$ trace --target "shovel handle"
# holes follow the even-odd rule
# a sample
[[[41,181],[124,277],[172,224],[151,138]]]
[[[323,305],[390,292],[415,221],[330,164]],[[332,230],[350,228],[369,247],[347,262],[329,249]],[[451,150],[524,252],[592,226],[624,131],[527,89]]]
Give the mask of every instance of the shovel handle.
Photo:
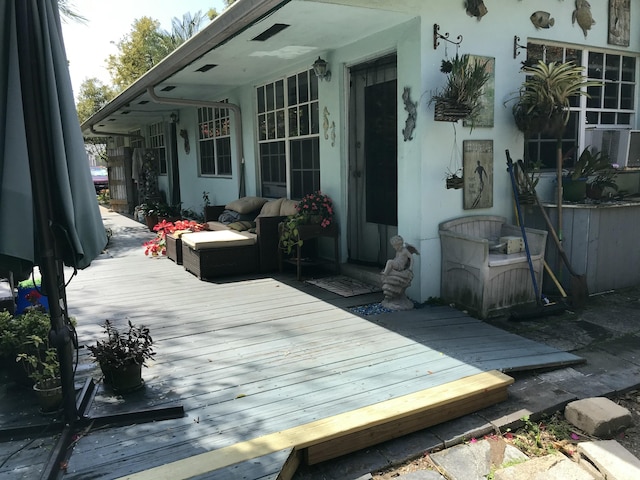
[[[566,254],[550,219],[546,211],[540,202],[535,189],[525,170],[522,160],[518,160],[517,163],[522,172],[528,187],[532,191],[536,204],[539,208],[546,223],[550,233],[557,247],[559,253],[568,270],[573,277],[579,275],[574,271]],[[509,153],[507,149],[507,157]]]

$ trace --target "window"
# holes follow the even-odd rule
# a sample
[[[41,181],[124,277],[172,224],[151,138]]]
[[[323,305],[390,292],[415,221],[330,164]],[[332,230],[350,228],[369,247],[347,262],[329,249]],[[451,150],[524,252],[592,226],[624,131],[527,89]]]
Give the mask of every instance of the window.
[[[130,147],[133,148],[140,148],[144,147],[144,138],[142,138],[142,134],[140,129],[135,129],[137,130],[130,131],[129,134],[133,136],[130,137]]]
[[[616,128],[631,128],[635,117],[636,65],[636,57],[621,54],[616,52],[583,50],[565,46],[548,45],[529,42],[527,46],[527,62],[536,62],[540,60],[547,62],[558,62],[573,61],[578,65],[586,65],[585,73],[589,79],[603,83],[598,86],[590,87],[586,90],[590,97],[576,96],[571,103],[569,120],[562,139],[562,149],[564,154],[570,157],[565,160],[565,166],[571,166],[584,147],[584,130],[586,126],[605,126]],[[539,163],[542,168],[556,168],[556,139],[542,135],[535,135],[527,142],[525,156],[528,162]]]
[[[319,134],[318,79],[310,70],[261,86],[257,88],[257,119],[262,195],[270,197],[290,197],[296,199],[302,198],[306,194],[320,189]]]
[[[198,111],[200,175],[207,175],[228,176],[232,175],[231,133],[230,130],[230,114],[229,109],[223,108],[199,107]]]
[[[149,128],[149,143],[150,147],[154,152],[155,156],[158,160],[158,171],[159,175],[166,175],[167,173],[166,151],[164,133],[164,122],[159,122],[151,125]]]

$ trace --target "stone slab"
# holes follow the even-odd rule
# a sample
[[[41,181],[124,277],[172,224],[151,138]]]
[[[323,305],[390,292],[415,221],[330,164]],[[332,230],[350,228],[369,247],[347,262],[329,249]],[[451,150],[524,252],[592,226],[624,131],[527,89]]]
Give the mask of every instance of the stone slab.
[[[411,472],[397,476],[397,480],[447,480],[441,475],[437,471],[428,470],[421,470],[419,471]]]
[[[450,480],[485,480],[493,467],[517,461],[523,461],[528,458],[521,451],[505,442],[500,438],[495,439],[487,439],[472,443],[458,445],[431,455],[431,460],[439,467],[443,469]]]
[[[596,466],[600,472],[604,475],[607,480],[635,480],[640,479],[640,461],[620,444],[614,440],[600,440],[598,441],[583,442],[578,445],[578,452]]]
[[[496,470],[494,474],[494,480],[565,480],[569,479],[574,480],[597,480],[594,476],[574,462],[560,454],[554,454],[541,457],[534,458],[525,462],[514,465],[501,469]]]
[[[571,402],[566,406],[564,415],[568,421],[588,434],[602,438],[610,438],[616,433],[632,424],[633,420],[631,413],[625,408],[604,397],[594,397]]]

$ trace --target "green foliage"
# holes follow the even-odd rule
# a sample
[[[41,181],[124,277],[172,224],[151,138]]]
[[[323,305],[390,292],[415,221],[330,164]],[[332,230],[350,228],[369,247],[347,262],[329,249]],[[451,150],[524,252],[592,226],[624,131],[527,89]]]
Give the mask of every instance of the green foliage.
[[[107,67],[115,87],[121,90],[125,89],[168,55],[174,48],[171,36],[161,30],[159,22],[148,17],[143,17],[134,21],[132,31],[123,37],[117,44],[119,53],[115,55],[110,55],[107,60]]]
[[[451,60],[443,60],[441,66],[441,71],[447,75],[447,82],[444,88],[436,93],[432,98],[432,100],[444,102],[456,108],[465,108],[469,110],[469,118],[473,119],[478,113],[481,107],[480,100],[483,94],[483,87],[490,78],[490,75],[486,68],[488,61],[483,62],[470,60],[470,56],[466,54],[461,56],[457,55]]]
[[[279,247],[289,255],[295,247],[302,246],[303,242],[299,237],[299,226],[308,222],[306,215],[299,213],[296,214],[289,216],[283,221],[279,242]]]
[[[48,335],[43,337],[36,335],[28,335],[26,340],[22,345],[23,352],[19,353],[15,359],[22,364],[31,380],[38,384],[46,380],[60,377],[60,367],[57,352],[55,348],[50,347],[48,339]]]
[[[183,15],[181,20],[176,17],[172,18],[172,27],[171,32],[164,32],[168,37],[170,42],[170,46],[172,50],[179,46],[199,31],[205,19],[207,19],[207,14],[203,14],[200,10],[193,15],[188,12]]]
[[[586,90],[587,87],[600,85],[600,82],[587,81],[583,75],[584,68],[570,61],[562,63],[539,61],[536,65],[523,67],[523,72],[528,76],[521,86],[512,110],[517,127],[528,136],[535,133],[548,133],[557,138],[561,138],[569,118],[570,99],[578,95],[589,96]]]
[[[30,341],[30,336],[35,336],[41,338],[47,338],[50,328],[50,317],[48,313],[40,309],[34,308],[29,308],[22,314],[14,317],[7,312],[0,312],[0,355],[9,357],[13,357],[22,352],[23,345]]]
[[[574,180],[581,178],[587,178],[587,184],[592,187],[597,187],[601,189],[608,187],[616,191],[619,189],[615,179],[618,173],[611,163],[608,155],[587,146],[581,154],[573,169],[570,173],[570,177]]]
[[[95,345],[87,347],[90,351],[96,362],[104,369],[115,369],[129,365],[134,364],[145,366],[146,361],[152,359],[155,354],[152,347],[153,342],[149,329],[143,325],[139,326],[135,325],[128,321],[128,329],[124,332],[120,332],[109,320],[105,320],[103,326],[107,339],[97,341]]]
[[[76,107],[80,124],[85,121],[102,108],[116,96],[116,92],[109,86],[104,84],[96,78],[90,78],[84,80],[80,86],[80,90],[77,95],[77,100]]]

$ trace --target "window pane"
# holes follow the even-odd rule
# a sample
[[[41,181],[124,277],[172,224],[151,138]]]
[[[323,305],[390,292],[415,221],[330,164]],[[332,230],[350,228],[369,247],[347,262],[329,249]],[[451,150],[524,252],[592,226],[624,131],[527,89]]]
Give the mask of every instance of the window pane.
[[[616,55],[606,55],[606,59],[605,80],[618,81],[620,76],[620,57]]]
[[[565,61],[572,61],[577,65],[582,65],[582,52],[581,50],[571,49],[566,49],[565,56]]]
[[[292,107],[294,108],[289,108],[289,136],[294,136],[294,137],[299,135],[298,124],[298,111],[297,107]]]
[[[603,79],[604,67],[603,69],[604,55],[601,53],[591,52],[589,53],[588,76],[589,78],[598,79]]]
[[[617,124],[622,125],[630,125],[631,123],[631,114],[619,113],[618,116],[617,120]]]
[[[615,124],[616,118],[616,114],[614,113],[604,113],[604,111],[601,115],[601,121],[600,119],[601,124],[610,125],[611,125]]]
[[[218,167],[217,172],[218,175],[231,175],[232,171],[231,164],[231,148],[230,137],[224,137],[216,140],[217,166]]]
[[[590,97],[591,98],[587,97],[587,108],[601,108],[602,96],[602,86],[592,86],[587,88],[587,92]]]
[[[267,138],[270,139],[275,139],[275,116],[273,112],[271,112],[267,114]]]
[[[278,110],[276,113],[277,125],[277,138],[285,138],[285,112],[282,108],[282,110]]]
[[[297,96],[297,87],[296,76],[292,76],[288,78],[288,104],[290,105],[294,105],[298,103]]]
[[[299,97],[298,99],[299,103],[306,102],[309,100],[308,85],[308,72],[303,72],[298,75],[298,90]]]
[[[607,108],[614,109],[618,107],[618,83],[606,83],[604,89],[604,107]]]
[[[596,125],[600,122],[598,120],[599,116],[597,112],[587,112],[586,116],[587,124],[592,125]]]
[[[300,125],[299,135],[305,135],[309,134],[309,105],[302,105],[299,110],[299,127]]]
[[[284,82],[285,81],[281,80],[277,82],[276,81],[275,98],[275,108],[279,109],[284,108]]]
[[[314,134],[318,134],[319,132],[319,106],[317,102],[314,102],[314,103],[310,105],[311,111],[311,131],[310,133]]]
[[[200,151],[201,173],[204,174],[215,174],[214,155],[214,140],[207,140],[200,143]]]
[[[546,48],[546,57],[545,61],[548,63],[553,62],[564,62],[564,50],[562,47],[548,46]]]
[[[263,87],[258,87],[257,92],[257,100],[258,112],[261,113],[265,112],[265,101],[264,97],[265,93],[265,88]]]
[[[317,100],[318,98],[318,79],[314,72],[313,71],[309,71],[310,85],[310,100]]]
[[[259,136],[259,140],[266,140],[266,115],[263,114],[258,116],[258,124]]]
[[[635,57],[623,57],[622,62],[622,81],[635,82],[635,66],[636,62]]]

